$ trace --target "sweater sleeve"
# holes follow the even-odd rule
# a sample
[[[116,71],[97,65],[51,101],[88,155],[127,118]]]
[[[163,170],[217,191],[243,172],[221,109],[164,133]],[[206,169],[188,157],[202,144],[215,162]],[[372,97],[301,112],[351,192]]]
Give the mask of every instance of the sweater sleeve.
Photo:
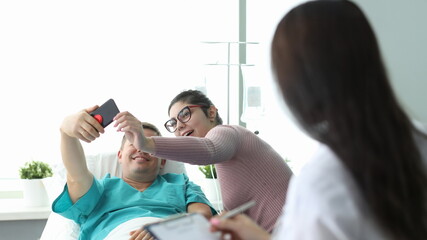
[[[158,137],[154,136],[152,137],[155,143],[156,151],[155,156],[158,157],[196,165],[203,165],[214,164],[230,160],[236,152],[240,144],[238,132],[231,126],[220,125],[212,128],[204,138],[196,137]]]

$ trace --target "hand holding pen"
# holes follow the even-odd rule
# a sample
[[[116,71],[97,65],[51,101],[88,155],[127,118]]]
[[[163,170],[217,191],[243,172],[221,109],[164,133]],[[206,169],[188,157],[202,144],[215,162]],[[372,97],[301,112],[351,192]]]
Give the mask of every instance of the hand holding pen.
[[[270,239],[270,234],[261,227],[246,215],[244,214],[238,214],[245,211],[256,204],[253,200],[234,209],[227,212],[221,216],[211,218],[210,222],[211,224],[211,231],[213,232],[220,231],[224,234],[231,234],[233,240],[238,239],[252,240],[253,239]]]
[[[238,214],[241,213],[242,213],[250,208],[256,204],[254,200],[252,200],[235,208],[227,212],[223,215],[221,215],[220,219],[225,219],[233,217]]]

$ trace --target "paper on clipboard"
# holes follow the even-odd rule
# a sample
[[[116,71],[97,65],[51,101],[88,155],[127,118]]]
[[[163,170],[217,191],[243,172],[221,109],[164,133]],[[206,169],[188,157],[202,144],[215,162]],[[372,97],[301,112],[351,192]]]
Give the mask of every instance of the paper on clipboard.
[[[204,216],[198,213],[193,213],[184,216],[171,219],[151,224],[145,226],[145,229],[153,236],[157,239],[162,240],[167,240],[171,239],[178,240],[198,239],[209,240],[220,240],[220,233],[218,232],[214,233],[210,232],[210,224]]]

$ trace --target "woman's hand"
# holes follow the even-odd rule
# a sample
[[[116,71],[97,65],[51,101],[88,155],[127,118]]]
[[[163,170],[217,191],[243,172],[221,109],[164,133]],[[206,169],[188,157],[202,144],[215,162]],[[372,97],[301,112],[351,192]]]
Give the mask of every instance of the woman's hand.
[[[129,240],[155,240],[155,238],[148,233],[149,232],[143,228],[130,232],[130,234],[131,236]]]
[[[231,218],[225,219],[221,219],[221,217],[214,217],[210,219],[211,227],[211,231],[213,232],[217,231],[221,231],[223,237],[227,234],[231,234],[231,239],[236,240],[265,240],[270,239],[270,234],[263,229],[247,216],[243,214],[239,214]]]
[[[121,112],[114,117],[115,122],[114,127],[117,127],[117,131],[122,132],[124,132],[126,137],[129,142],[133,144],[136,148],[140,149],[144,146],[146,139],[143,133],[143,131],[142,122],[140,121],[130,113],[126,111],[125,112]]]
[[[93,111],[99,107],[97,105],[92,107],[88,108],[77,113],[66,117],[63,121],[60,128],[61,132],[69,136],[70,137],[77,138],[81,140],[89,143],[99,137],[101,135],[98,133],[104,133],[104,128],[99,124],[97,120],[92,117],[89,113]]]
[[[125,112],[121,112],[114,117],[115,122],[114,127],[117,127],[117,131],[124,132],[127,139],[135,148],[144,152],[150,153],[154,153],[155,148],[154,141],[150,138],[145,137],[143,131],[142,122],[135,117],[131,114],[126,111]]]

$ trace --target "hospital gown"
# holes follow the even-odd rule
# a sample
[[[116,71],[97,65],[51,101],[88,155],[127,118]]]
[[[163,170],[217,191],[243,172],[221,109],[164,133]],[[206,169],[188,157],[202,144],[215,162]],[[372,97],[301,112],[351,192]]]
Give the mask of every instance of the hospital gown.
[[[141,192],[129,185],[120,178],[112,177],[108,174],[102,179],[94,179],[93,183],[89,191],[74,204],[71,201],[66,184],[63,192],[54,202],[52,207],[53,211],[80,224],[80,234],[79,239],[103,239],[118,225],[129,220],[139,217],[155,217],[164,218],[171,215],[186,212],[188,204],[195,202],[204,203],[211,206],[209,202],[199,187],[188,180],[187,176],[183,174],[171,174],[159,175],[150,187]],[[212,213],[216,211],[211,207]]]

